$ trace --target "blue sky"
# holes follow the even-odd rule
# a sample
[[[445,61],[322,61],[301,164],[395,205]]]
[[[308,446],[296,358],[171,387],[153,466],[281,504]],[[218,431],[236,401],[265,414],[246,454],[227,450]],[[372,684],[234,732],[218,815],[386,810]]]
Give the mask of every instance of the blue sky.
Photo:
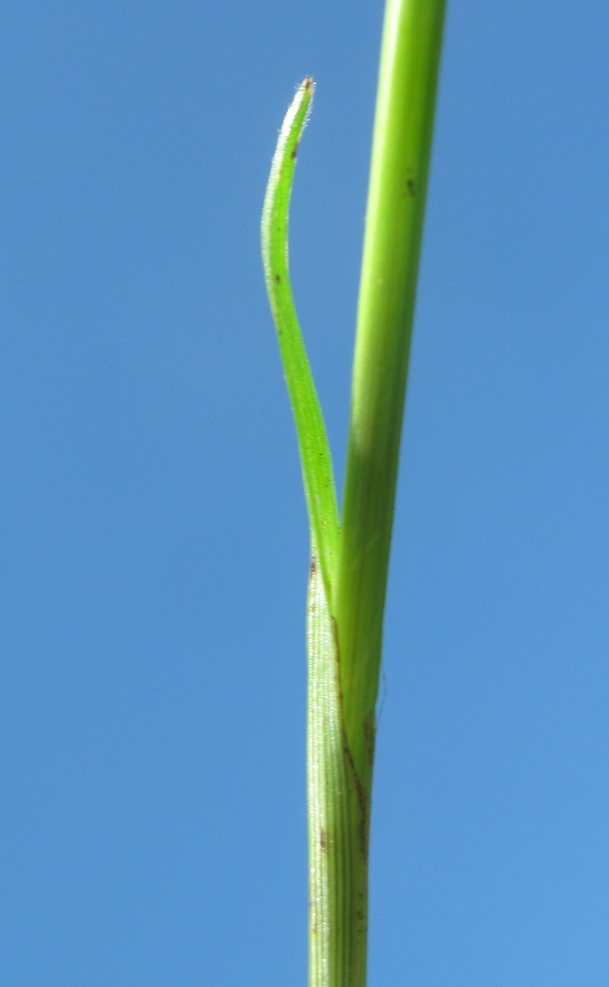
[[[261,273],[258,220],[276,134],[297,82],[310,72],[318,83],[313,116],[301,146],[293,201],[290,253],[295,293],[341,481],[382,4],[244,2],[9,2],[0,10],[0,222],[2,358],[0,362],[0,982],[15,987],[172,987],[305,984],[307,903],[304,739],[305,699],[304,607],[308,564],[308,532],[293,428]],[[453,0],[447,23],[392,557],[372,830],[369,986],[605,987],[609,980],[609,613],[609,444],[607,6],[602,2],[482,4]]]

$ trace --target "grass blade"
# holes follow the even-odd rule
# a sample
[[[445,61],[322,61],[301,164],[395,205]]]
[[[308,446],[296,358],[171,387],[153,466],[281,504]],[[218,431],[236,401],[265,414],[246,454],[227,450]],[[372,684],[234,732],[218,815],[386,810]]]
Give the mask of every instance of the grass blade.
[[[263,265],[267,290],[277,330],[284,370],[296,425],[312,541],[320,564],[328,598],[331,599],[337,558],[339,535],[339,520],[331,457],[323,418],[297,316],[289,277],[288,254],[288,222],[290,198],[298,145],[310,111],[314,88],[313,80],[308,76],[299,87],[281,128],[265,197],[261,230]]]

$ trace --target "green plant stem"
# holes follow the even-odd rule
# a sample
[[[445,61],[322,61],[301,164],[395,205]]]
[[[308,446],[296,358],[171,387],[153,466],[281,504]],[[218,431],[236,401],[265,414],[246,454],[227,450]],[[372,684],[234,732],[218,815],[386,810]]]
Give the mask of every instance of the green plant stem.
[[[424,212],[445,5],[445,0],[387,0],[380,66],[359,302],[341,538],[334,608],[340,647],[340,673],[346,736],[364,792],[370,794],[374,744],[374,716],[380,669],[383,619],[402,422]]]
[[[284,121],[271,171],[263,213],[262,236],[264,270],[297,429],[311,530],[312,557],[307,619],[308,683],[307,757],[310,872],[310,987],[366,987],[368,844],[377,693],[381,655],[383,617],[402,420],[430,152],[445,0],[387,0],[381,59],[360,293],[342,532],[339,525],[331,462],[325,430],[295,310],[289,279],[287,243],[289,202],[297,147],[308,114],[313,90],[312,79],[305,78]]]
[[[402,420],[424,211],[445,3],[438,0],[387,0],[376,113],[359,305],[343,520],[339,546],[336,583],[328,599],[313,556],[308,615],[308,770],[310,893],[310,987],[365,987],[368,909],[368,851],[376,703],[381,655],[383,617]]]
[[[367,936],[367,839],[368,802],[362,795],[346,745],[338,683],[338,665],[335,644],[335,628],[317,561],[313,555],[309,588],[307,630],[308,672],[307,741],[308,814],[309,828],[309,981],[310,987],[365,987]]]

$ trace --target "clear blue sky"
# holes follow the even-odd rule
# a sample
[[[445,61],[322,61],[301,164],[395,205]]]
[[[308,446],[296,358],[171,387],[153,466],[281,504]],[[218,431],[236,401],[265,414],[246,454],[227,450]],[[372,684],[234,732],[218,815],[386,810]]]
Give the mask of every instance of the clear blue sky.
[[[342,480],[353,333],[382,10],[382,2],[62,2],[7,0],[0,11],[0,340],[0,983],[12,987],[262,987],[306,984],[305,658],[304,627],[308,534],[293,428],[262,278],[258,238],[260,210],[277,130],[297,83],[309,72],[318,82],[314,113],[301,147],[293,202],[291,260],[297,302]],[[386,625],[385,698],[378,740],[372,833],[370,987],[605,987],[609,982],[609,376],[607,4],[520,0],[494,5],[452,0],[448,17],[405,431]]]

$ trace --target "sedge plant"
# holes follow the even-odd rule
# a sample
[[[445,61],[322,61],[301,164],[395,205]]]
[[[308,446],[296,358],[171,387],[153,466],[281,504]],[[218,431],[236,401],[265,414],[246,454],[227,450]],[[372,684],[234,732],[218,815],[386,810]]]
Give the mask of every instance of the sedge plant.
[[[308,76],[299,87],[281,128],[263,209],[262,246],[264,273],[296,426],[311,533],[311,555],[307,621],[308,688],[307,709],[307,760],[310,912],[309,923],[309,987],[365,987],[368,913],[368,855],[376,706],[381,661],[382,631],[399,453],[445,7],[445,0],[386,0],[359,299],[342,521],[339,515],[328,439],[292,297],[288,265],[288,211],[298,145],[311,108],[315,83]]]

